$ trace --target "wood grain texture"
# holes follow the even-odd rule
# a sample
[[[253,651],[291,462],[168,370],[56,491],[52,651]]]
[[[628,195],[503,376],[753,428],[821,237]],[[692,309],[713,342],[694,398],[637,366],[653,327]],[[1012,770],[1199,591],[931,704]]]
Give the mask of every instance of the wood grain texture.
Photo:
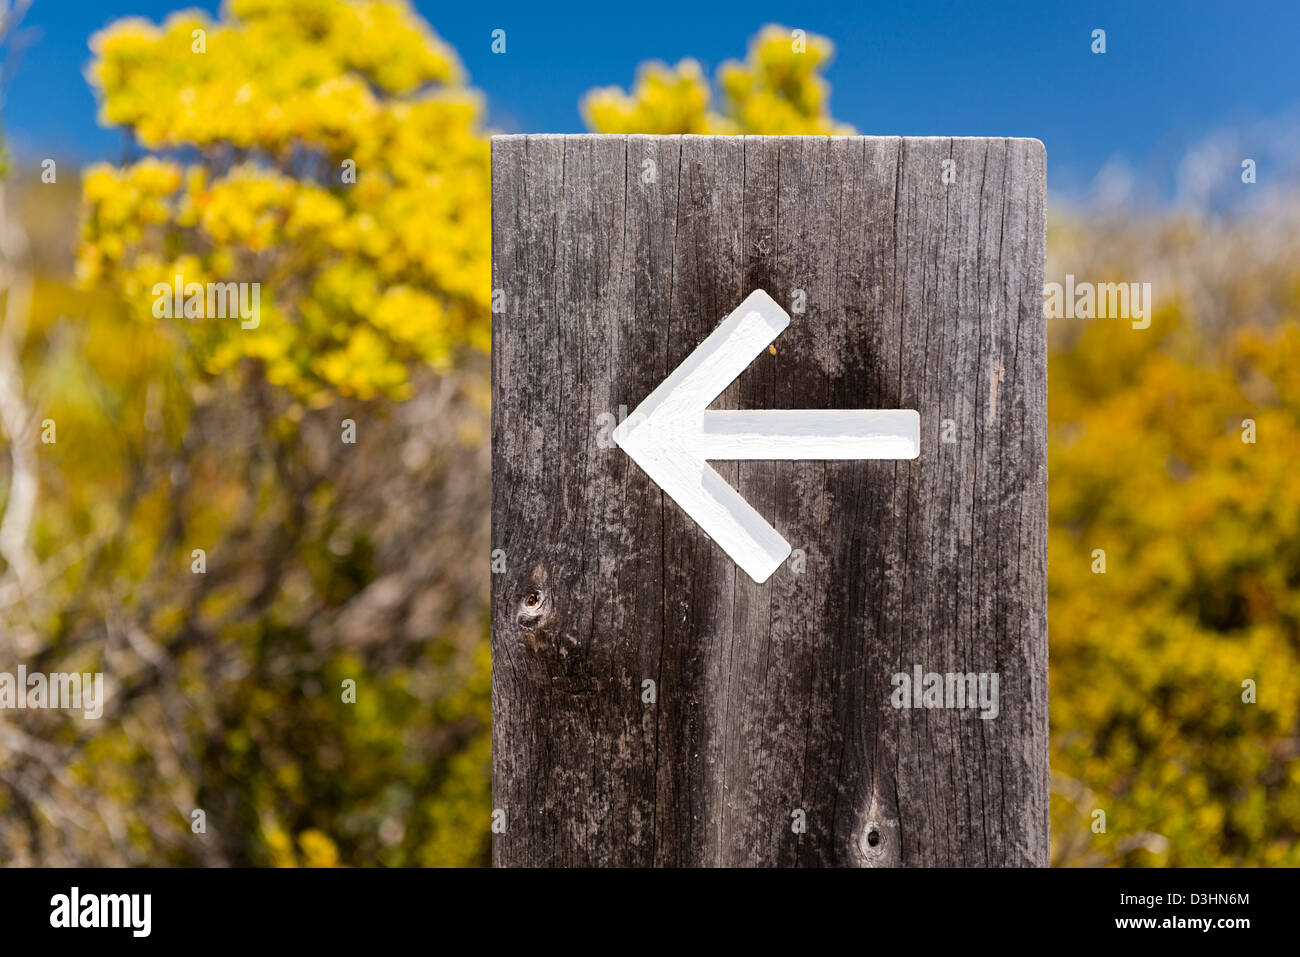
[[[504,550],[506,570],[492,577],[494,805],[504,812],[505,831],[493,837],[497,865],[1044,866],[1048,858],[1046,558],[1046,356],[1042,296],[1045,256],[1045,153],[1037,140],[844,137],[508,136],[493,139],[493,286],[505,296],[493,328],[493,547]],[[764,288],[793,315],[790,327],[712,406],[721,409],[918,409],[922,452],[915,461],[721,461],[713,464],[797,550],[765,584],[755,584],[617,447],[601,441],[601,414],[634,407],[754,288]],[[891,675],[923,671],[998,674],[999,716],[984,721],[975,709],[896,709]],[[955,160],[955,183],[943,184],[943,160]],[[955,442],[941,442],[942,420],[953,419]],[[654,681],[657,700],[643,701],[645,680]]]

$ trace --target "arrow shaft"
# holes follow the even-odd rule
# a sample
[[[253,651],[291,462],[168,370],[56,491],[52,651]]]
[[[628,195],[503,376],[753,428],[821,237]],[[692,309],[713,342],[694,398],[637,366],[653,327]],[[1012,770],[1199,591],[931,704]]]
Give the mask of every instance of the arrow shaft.
[[[913,410],[761,410],[743,411],[719,410],[700,413],[697,427],[682,443],[691,451],[707,460],[805,460],[854,459],[913,459],[919,455],[919,414]]]

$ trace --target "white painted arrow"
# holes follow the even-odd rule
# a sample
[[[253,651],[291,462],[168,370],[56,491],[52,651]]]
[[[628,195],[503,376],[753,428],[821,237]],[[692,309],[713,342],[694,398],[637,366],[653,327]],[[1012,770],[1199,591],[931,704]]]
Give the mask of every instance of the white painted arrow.
[[[913,459],[919,455],[919,414],[913,410],[808,410],[710,411],[706,408],[790,324],[790,316],[763,290],[754,290],[612,433],[617,444],[756,582],[766,581],[791,552],[791,546],[756,510],[708,464],[706,460],[839,459]]]

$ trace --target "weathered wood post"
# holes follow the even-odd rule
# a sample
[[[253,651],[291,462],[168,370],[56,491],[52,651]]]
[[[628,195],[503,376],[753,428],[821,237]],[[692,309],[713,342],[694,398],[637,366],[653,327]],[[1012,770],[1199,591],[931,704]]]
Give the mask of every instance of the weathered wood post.
[[[1048,857],[1046,557],[1045,153],[1037,140],[860,137],[536,136],[493,139],[493,574],[494,860],[499,865],[1046,865]],[[758,288],[769,294],[790,325],[762,351],[711,405],[722,410],[915,410],[919,417],[919,456],[886,453],[873,460],[767,460],[766,456],[709,463],[774,530],[769,550],[780,563],[782,538],[794,552],[760,584],[722,546],[727,515],[688,514],[681,502],[700,492],[740,510],[693,471],[651,477],[611,435],[621,407],[635,411]],[[697,445],[739,421],[717,417],[695,420]],[[783,417],[745,418],[777,430]]]

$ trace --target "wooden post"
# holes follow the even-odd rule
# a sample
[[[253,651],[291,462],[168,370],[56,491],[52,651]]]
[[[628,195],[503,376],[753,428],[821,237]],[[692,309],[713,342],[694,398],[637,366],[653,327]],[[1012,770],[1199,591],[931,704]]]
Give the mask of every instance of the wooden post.
[[[1035,139],[531,135],[493,139],[493,574],[494,860],[498,865],[1045,866],[1048,862],[1046,555],[1045,152]],[[621,407],[632,411],[755,289],[766,290],[790,316],[789,326],[712,405],[719,409],[915,409],[920,415],[920,456],[910,461],[718,461],[711,464],[795,550],[762,584],[756,583],[608,436]]]

